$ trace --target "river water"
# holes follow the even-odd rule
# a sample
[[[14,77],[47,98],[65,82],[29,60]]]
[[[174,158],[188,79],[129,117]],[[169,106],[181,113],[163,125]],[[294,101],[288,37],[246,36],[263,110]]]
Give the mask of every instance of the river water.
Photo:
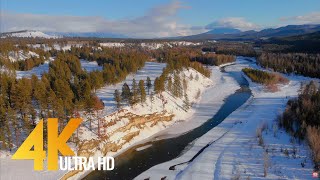
[[[227,72],[221,67],[221,72],[225,73],[224,75],[233,77],[237,81],[241,87],[236,92],[225,99],[225,103],[213,117],[206,122],[200,126],[188,132],[177,137],[149,142],[144,145],[152,143],[152,146],[142,150],[136,151],[137,147],[142,147],[139,145],[133,147],[115,158],[115,169],[112,171],[96,171],[98,170],[92,172],[83,179],[88,180],[105,179],[116,180],[130,180],[134,178],[140,174],[153,166],[176,158],[184,152],[189,148],[193,141],[200,137],[219,124],[228,116],[234,111],[246,102],[252,94],[248,86],[247,80],[242,76],[241,72]],[[203,147],[204,150],[207,147]]]

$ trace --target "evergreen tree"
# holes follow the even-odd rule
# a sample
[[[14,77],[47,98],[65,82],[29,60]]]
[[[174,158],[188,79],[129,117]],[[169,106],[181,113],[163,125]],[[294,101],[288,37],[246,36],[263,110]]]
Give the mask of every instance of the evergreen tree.
[[[172,82],[172,78],[170,77],[169,77],[167,85],[167,90],[171,93],[173,94],[173,91],[172,86],[173,86]]]
[[[146,93],[144,85],[144,81],[142,80],[140,80],[139,83],[139,87],[140,97],[141,103],[145,102],[146,100]]]
[[[182,102],[184,102],[183,106],[185,110],[188,110],[190,108],[190,104],[189,99],[187,94],[185,92],[184,97],[184,101]]]
[[[131,100],[131,93],[130,88],[127,83],[124,83],[122,88],[122,92],[121,94],[122,100],[128,102],[128,104]]]
[[[184,75],[183,82],[183,89],[184,93],[186,93],[188,85],[187,81],[186,80],[185,76]]]
[[[116,103],[117,108],[119,109],[121,106],[121,96],[119,90],[115,90],[114,95],[114,99]]]
[[[132,86],[132,100],[131,104],[136,104],[139,100],[138,86],[134,78],[133,77]]]
[[[174,78],[173,91],[173,95],[176,97],[180,97],[182,96],[182,92],[181,81],[179,74],[175,72],[174,74]]]
[[[154,91],[156,94],[160,93],[160,84],[158,76],[156,79],[155,77],[154,86]]]
[[[151,91],[150,96],[151,108],[151,112],[153,108],[154,97],[154,93],[155,92]]]
[[[150,78],[148,75],[146,82],[147,89],[148,91],[148,95],[150,92],[150,90],[152,86],[152,83]]]

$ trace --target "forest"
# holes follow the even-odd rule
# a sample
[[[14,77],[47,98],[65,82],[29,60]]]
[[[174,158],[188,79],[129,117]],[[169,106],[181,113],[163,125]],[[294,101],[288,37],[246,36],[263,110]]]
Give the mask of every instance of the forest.
[[[118,108],[124,103],[132,105],[139,102],[144,102],[147,94],[153,86],[156,93],[159,93],[165,90],[167,84],[172,84],[172,89],[177,89],[173,92],[177,96],[186,98],[181,89],[186,79],[182,79],[176,74],[183,68],[193,68],[209,78],[211,72],[200,63],[192,60],[194,53],[198,56],[202,56],[199,49],[175,47],[171,49],[147,50],[139,48],[108,48],[104,47],[98,48],[92,42],[90,46],[85,45],[81,47],[72,47],[67,51],[51,49],[46,51],[40,48],[33,48],[28,46],[25,40],[18,46],[15,46],[13,42],[5,40],[6,46],[1,46],[1,65],[12,70],[28,70],[41,64],[50,57],[54,57],[55,60],[49,62],[49,69],[48,73],[44,73],[39,80],[34,74],[31,78],[26,78],[16,79],[14,71],[1,71],[0,76],[0,125],[3,129],[0,134],[1,149],[11,150],[20,145],[22,141],[32,130],[35,127],[37,120],[42,119],[46,120],[49,117],[55,117],[59,118],[59,123],[63,126],[70,117],[78,117],[83,112],[91,114],[100,115],[99,111],[105,107],[102,102],[95,94],[96,90],[106,85],[111,85],[123,81],[129,73],[134,73],[144,66],[145,61],[154,59],[161,62],[166,62],[167,66],[160,77],[157,77],[153,85],[148,77],[145,81],[134,82],[134,87],[124,86],[121,92],[115,92],[115,100],[119,101]],[[5,58],[5,55],[12,51],[18,51],[20,50],[27,52],[31,51],[38,54],[39,58],[34,57],[23,61],[12,62]],[[88,72],[81,68],[80,59],[85,59],[89,61],[97,61],[99,65],[103,67],[103,71],[96,71]],[[170,83],[167,76],[172,73],[173,76]],[[98,119],[103,117],[95,117]],[[99,134],[99,127],[97,134]]]
[[[228,55],[241,56],[256,57],[257,55],[257,53],[254,48],[255,45],[253,43],[249,42],[248,43],[242,42],[219,42],[215,43],[212,43],[206,44],[202,47],[202,51],[207,52],[214,52],[218,54],[224,54]]]
[[[264,52],[259,56],[257,60],[258,62],[262,67],[269,68],[273,69],[275,71],[285,73],[289,73],[287,74],[293,73],[297,74],[311,77],[320,78],[320,54],[295,53],[286,53],[288,54],[280,53],[274,53]]]
[[[275,73],[270,73],[265,71],[248,68],[244,68],[242,71],[254,82],[261,83],[259,84],[269,85],[281,83],[287,83],[289,82],[288,79],[287,79],[279,74]]]
[[[315,163],[319,165],[320,161],[320,145],[319,141],[320,137],[320,93],[319,88],[315,82],[311,81],[310,83],[302,87],[300,95],[297,99],[289,100],[287,104],[287,107],[283,114],[279,118],[279,126],[285,128],[287,132],[291,134],[292,136],[297,138],[301,140],[306,139],[308,142],[313,153],[313,159]]]
[[[99,99],[95,94],[95,90],[105,85],[113,84],[122,81],[129,73],[133,73],[144,66],[144,62],[147,60],[145,55],[141,53],[134,53],[126,51],[116,51],[108,52],[108,57],[101,54],[99,57],[104,70],[98,71],[87,72],[81,68],[80,59],[72,52],[67,52],[59,51],[56,56],[55,60],[49,63],[49,72],[44,74],[39,80],[34,74],[30,79],[24,78],[20,79],[16,79],[15,74],[10,71],[0,72],[0,125],[5,128],[0,135],[0,140],[4,142],[0,148],[11,150],[14,144],[19,146],[24,137],[31,132],[36,123],[36,119],[46,119],[49,117],[55,117],[59,118],[61,125],[65,124],[67,119],[79,116],[79,112],[84,111],[89,113],[98,111],[104,107],[103,103]]]

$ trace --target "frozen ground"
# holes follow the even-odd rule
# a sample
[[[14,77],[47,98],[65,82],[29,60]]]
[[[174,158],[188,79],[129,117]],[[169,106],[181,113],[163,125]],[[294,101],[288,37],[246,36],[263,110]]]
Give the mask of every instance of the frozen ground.
[[[294,143],[286,133],[276,128],[276,124],[275,120],[278,114],[284,110],[287,100],[297,96],[301,82],[309,81],[311,79],[298,76],[289,76],[290,82],[289,84],[281,86],[279,91],[274,93],[268,92],[260,85],[250,82],[250,86],[254,96],[243,105],[226,118],[223,122],[195,141],[193,145],[189,150],[179,157],[175,159],[155,166],[136,177],[136,179],[160,179],[166,177],[166,179],[229,179],[242,179],[246,178],[255,179],[311,179],[313,167],[309,155],[308,147],[303,142],[302,144]],[[264,144],[260,146],[256,137],[256,130],[263,126],[268,127],[262,132]],[[248,65],[240,64],[227,67],[225,71],[239,71]],[[188,162],[204,147],[209,144],[209,146],[198,156],[192,162]],[[267,161],[267,176],[264,178],[264,165]],[[305,167],[300,166],[302,162],[305,162]],[[170,167],[174,167],[174,170],[169,170]],[[255,69],[260,67],[253,66]]]
[[[45,63],[34,68],[28,71],[16,71],[17,77],[18,78],[22,78],[24,77],[29,78],[34,74],[39,78],[41,78],[41,75],[49,71],[49,61],[46,61]],[[96,63],[98,62],[91,62],[84,60],[80,60],[82,68],[89,72],[96,70],[100,71],[102,70],[102,66],[100,66]],[[53,60],[52,58],[51,60]]]
[[[35,67],[32,69],[28,71],[16,71],[17,78],[21,78],[26,77],[24,78],[29,78],[34,74],[39,78],[41,78],[41,76],[44,72],[45,73],[49,71],[49,63],[47,60],[45,63],[36,67]]]

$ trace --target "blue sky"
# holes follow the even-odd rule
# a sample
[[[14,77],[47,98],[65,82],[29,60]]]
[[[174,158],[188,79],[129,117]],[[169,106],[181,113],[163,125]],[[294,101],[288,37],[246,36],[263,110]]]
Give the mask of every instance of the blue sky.
[[[210,28],[219,27],[228,27],[237,28],[242,30],[259,29],[267,27],[274,27],[289,24],[320,23],[320,0],[210,0],[124,0],[120,1],[106,0],[57,0],[53,1],[49,0],[1,0],[1,31],[18,30],[22,28],[32,28],[47,31],[73,31],[77,32],[96,31],[101,31],[139,36],[158,36],[193,34],[208,30],[205,25],[211,24]],[[160,30],[153,30],[149,27],[158,28]],[[54,23],[42,22],[46,20]],[[86,22],[90,24],[85,26]]]

